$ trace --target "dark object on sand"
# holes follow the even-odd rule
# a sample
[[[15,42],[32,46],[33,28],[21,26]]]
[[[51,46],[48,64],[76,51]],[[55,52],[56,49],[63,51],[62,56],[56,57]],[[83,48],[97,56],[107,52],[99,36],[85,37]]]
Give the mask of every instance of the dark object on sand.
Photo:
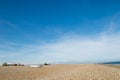
[[[51,64],[45,63],[43,64],[45,65],[49,65]]]
[[[8,66],[8,64],[6,62],[1,65],[3,66]]]

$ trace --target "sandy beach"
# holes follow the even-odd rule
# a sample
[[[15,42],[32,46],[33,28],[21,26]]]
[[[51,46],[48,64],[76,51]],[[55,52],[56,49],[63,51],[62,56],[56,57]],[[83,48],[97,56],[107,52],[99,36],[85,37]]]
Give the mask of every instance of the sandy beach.
[[[33,68],[26,66],[8,66],[0,67],[0,80],[120,80],[120,68],[112,66],[96,64],[61,64],[57,65],[44,66],[41,68]]]

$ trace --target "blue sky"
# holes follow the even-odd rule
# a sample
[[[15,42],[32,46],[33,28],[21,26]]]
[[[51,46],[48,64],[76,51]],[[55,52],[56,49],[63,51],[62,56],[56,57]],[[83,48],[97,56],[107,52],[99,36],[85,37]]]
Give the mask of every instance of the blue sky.
[[[15,62],[28,63],[26,64],[33,63],[42,63],[46,62],[53,63],[89,63],[100,62],[115,61],[119,61],[120,55],[120,40],[119,42],[120,36],[120,0],[65,0],[13,0],[0,0],[0,63],[7,62]]]

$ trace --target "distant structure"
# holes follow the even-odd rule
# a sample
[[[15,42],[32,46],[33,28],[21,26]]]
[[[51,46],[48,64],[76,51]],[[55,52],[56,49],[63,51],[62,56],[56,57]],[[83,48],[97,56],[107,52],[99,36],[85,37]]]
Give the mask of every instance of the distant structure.
[[[24,64],[20,64],[14,63],[6,63],[6,62],[1,65],[3,66],[24,66]]]

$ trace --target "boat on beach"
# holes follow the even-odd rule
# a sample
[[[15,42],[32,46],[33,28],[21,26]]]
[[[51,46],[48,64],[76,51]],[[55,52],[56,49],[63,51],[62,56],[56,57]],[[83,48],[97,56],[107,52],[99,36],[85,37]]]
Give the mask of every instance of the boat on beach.
[[[30,65],[30,67],[34,67],[39,68],[44,66],[42,65]]]

